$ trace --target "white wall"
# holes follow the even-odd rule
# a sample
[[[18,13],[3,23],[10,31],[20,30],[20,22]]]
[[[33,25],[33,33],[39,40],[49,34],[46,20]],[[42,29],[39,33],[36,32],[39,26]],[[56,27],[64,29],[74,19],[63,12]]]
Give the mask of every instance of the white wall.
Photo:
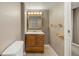
[[[25,6],[26,11],[28,9],[49,9],[57,4],[60,4],[62,2],[58,3],[60,2],[26,2],[25,4],[26,8]]]
[[[0,3],[0,52],[1,54],[3,50],[4,52],[4,49],[8,47],[8,45],[12,43],[13,41],[17,40],[21,40],[21,16],[20,11],[21,13],[20,8],[20,3]]]
[[[60,38],[57,36],[59,32],[60,33],[64,33],[64,3],[60,3],[62,4],[58,4],[52,7],[49,12],[50,12],[50,16],[49,14],[50,18],[49,22],[50,32],[50,43],[51,45],[54,49],[58,55],[64,55],[64,39]],[[59,29],[58,24],[62,24],[63,26],[61,29],[60,27]]]

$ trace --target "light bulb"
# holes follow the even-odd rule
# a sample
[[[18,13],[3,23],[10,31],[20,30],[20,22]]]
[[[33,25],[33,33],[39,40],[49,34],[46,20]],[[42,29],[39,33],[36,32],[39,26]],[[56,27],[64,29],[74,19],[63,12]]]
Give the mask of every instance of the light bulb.
[[[42,12],[39,13],[42,14]]]
[[[30,12],[27,13],[30,14]]]
[[[30,13],[33,14],[33,12]]]
[[[39,14],[39,12],[36,13]]]
[[[37,12],[34,12],[34,14],[37,14]]]

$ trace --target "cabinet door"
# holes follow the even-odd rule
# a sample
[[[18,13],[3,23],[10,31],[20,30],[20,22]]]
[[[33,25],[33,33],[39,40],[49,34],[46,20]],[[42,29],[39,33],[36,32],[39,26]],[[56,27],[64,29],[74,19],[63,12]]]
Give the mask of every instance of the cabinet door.
[[[37,46],[44,46],[44,43],[45,35],[41,34],[39,35],[37,35]]]
[[[26,38],[26,46],[35,46],[36,42],[36,38],[35,35],[27,35]]]

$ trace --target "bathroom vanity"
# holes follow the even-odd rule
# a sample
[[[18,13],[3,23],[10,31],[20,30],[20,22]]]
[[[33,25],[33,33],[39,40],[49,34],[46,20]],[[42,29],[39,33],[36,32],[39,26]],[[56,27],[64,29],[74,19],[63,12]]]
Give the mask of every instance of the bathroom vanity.
[[[44,45],[45,35],[43,31],[42,33],[43,23],[43,12],[41,11],[37,11],[31,10],[33,11],[28,10],[27,15],[27,31],[24,32],[26,32],[25,35],[25,51],[28,53],[37,53],[41,52],[39,53],[44,52]],[[26,27],[26,26],[25,25],[25,27]]]
[[[42,32],[26,32],[25,35],[25,51],[28,53],[40,53],[44,52],[44,46],[45,34]]]

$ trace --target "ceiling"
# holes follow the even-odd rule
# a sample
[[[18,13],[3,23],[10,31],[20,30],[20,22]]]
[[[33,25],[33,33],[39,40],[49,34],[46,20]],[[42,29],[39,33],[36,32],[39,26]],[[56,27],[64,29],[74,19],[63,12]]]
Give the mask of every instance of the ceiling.
[[[25,4],[25,8],[28,9],[48,9],[54,6],[59,5],[64,3],[62,2],[26,2]]]

